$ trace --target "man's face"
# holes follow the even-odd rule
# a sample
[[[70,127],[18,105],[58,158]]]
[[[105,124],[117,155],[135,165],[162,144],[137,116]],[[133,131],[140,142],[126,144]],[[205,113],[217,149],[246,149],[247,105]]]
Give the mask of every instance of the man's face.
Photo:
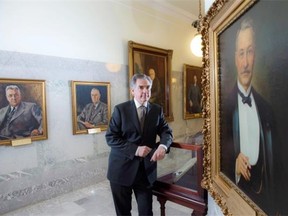
[[[134,89],[131,89],[131,93],[137,101],[141,104],[142,104],[150,99],[151,93],[151,86],[147,80],[143,79],[137,79],[136,84]]]
[[[149,75],[152,80],[156,79],[155,78],[155,73],[154,69],[150,69],[149,71]]]
[[[194,84],[198,83],[197,82],[197,76],[195,76],[193,77],[194,81]]]
[[[96,104],[98,101],[99,103],[100,97],[101,96],[99,91],[97,90],[92,90],[91,93],[91,99],[94,104]]]
[[[6,92],[6,97],[8,101],[10,106],[15,107],[19,105],[21,101],[21,94],[18,90],[14,89],[8,89]]]
[[[235,63],[237,68],[237,72],[239,81],[243,87],[247,90],[251,82],[253,74],[253,70],[255,55],[255,47],[252,29],[250,28],[249,28],[239,32],[238,41],[236,46],[235,59]]]

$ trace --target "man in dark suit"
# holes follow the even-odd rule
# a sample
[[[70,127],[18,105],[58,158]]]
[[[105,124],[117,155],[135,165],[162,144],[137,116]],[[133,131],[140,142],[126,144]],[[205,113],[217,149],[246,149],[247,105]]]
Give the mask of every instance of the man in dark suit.
[[[193,77],[193,83],[189,86],[188,95],[189,113],[193,114],[194,113],[201,113],[202,108],[201,105],[201,91],[200,87],[197,82],[197,77],[195,74]]]
[[[107,177],[110,182],[115,208],[117,215],[131,215],[131,206],[132,192],[134,192],[138,206],[139,215],[153,215],[152,208],[152,186],[157,177],[156,162],[163,159],[167,150],[171,144],[173,138],[172,131],[165,120],[162,108],[159,105],[148,102],[151,94],[152,81],[150,77],[143,74],[135,74],[132,78],[130,83],[131,91],[134,99],[115,106],[106,135],[106,140],[111,149],[109,160]],[[156,138],[158,134],[160,138],[160,144],[156,144]]]
[[[91,93],[91,99],[92,103],[88,103],[84,108],[77,118],[78,125],[78,129],[90,129],[100,125],[107,125],[108,123],[108,105],[100,100],[101,96],[100,90],[96,88],[92,88]]]
[[[9,105],[0,109],[0,139],[11,139],[27,137],[31,136],[35,136],[43,134],[42,121],[42,113],[41,109],[37,104],[28,102],[23,102],[22,99],[21,92],[18,86],[14,85],[8,85],[5,90],[8,103],[9,101]]]
[[[268,103],[260,96],[252,86],[252,81],[255,57],[255,35],[252,20],[248,19],[244,19],[241,24],[240,28],[237,33],[236,41],[235,62],[237,73],[237,82],[232,90],[231,94],[223,99],[223,116],[221,124],[222,128],[221,147],[221,170],[253,201],[268,214],[275,214],[274,201],[274,165],[272,139],[273,141],[273,121],[272,110]]]

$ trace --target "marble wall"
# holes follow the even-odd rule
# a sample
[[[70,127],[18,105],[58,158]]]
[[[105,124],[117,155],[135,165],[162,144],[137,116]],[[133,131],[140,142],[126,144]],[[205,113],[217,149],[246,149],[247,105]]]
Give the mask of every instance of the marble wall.
[[[105,133],[72,135],[72,111],[71,80],[80,81],[111,82],[111,112],[115,105],[129,99],[128,82],[128,65],[113,65],[107,63],[84,60],[63,58],[6,51],[1,50],[0,55],[0,78],[46,80],[46,99],[48,140],[35,141],[31,144],[17,147],[0,145],[0,215],[24,206],[44,200],[102,181],[106,179],[107,159],[110,150],[105,141]],[[203,119],[183,120],[183,114],[182,71],[173,71],[172,97],[174,121],[169,123],[173,129],[175,137],[197,132],[202,129]]]

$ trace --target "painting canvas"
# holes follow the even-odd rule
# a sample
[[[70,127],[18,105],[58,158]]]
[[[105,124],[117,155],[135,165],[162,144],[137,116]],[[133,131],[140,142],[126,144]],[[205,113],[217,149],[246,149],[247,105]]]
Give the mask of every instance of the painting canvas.
[[[110,83],[106,82],[96,82],[76,81],[72,81],[72,96],[73,130],[73,134],[80,134],[95,133],[103,131],[107,129],[108,123],[111,116],[110,99]]]
[[[173,51],[142,44],[131,41],[128,42],[129,58],[129,80],[136,73],[141,73],[150,76],[153,82],[151,92],[151,97],[149,101],[153,103],[156,103],[163,107],[164,114],[167,121],[173,121],[172,103],[171,90],[171,63]]]
[[[45,80],[35,80],[13,79],[0,79],[0,144],[13,144],[13,142],[25,139],[27,138],[33,141],[38,140],[44,140],[48,138],[46,115],[46,103]]]
[[[205,167],[203,184],[210,192],[225,214],[252,215],[288,215],[288,209],[286,201],[288,172],[285,168],[287,147],[287,121],[285,113],[287,105],[287,84],[288,79],[286,71],[288,60],[288,30],[284,28],[287,15],[288,1],[226,1],[216,0],[204,18],[202,31],[204,43],[204,104],[204,150],[205,155],[204,159]]]
[[[202,72],[202,67],[192,66],[193,65],[184,64],[183,85],[183,89],[184,109],[183,114],[184,112],[184,119],[202,118],[202,86],[201,82]]]

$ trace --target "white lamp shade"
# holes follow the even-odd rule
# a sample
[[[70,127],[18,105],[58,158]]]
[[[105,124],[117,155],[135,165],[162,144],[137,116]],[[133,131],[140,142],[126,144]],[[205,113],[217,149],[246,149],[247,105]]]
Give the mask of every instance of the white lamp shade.
[[[190,47],[193,54],[198,57],[202,57],[203,53],[202,55],[202,38],[201,33],[200,35],[199,33],[195,35],[191,42]]]

